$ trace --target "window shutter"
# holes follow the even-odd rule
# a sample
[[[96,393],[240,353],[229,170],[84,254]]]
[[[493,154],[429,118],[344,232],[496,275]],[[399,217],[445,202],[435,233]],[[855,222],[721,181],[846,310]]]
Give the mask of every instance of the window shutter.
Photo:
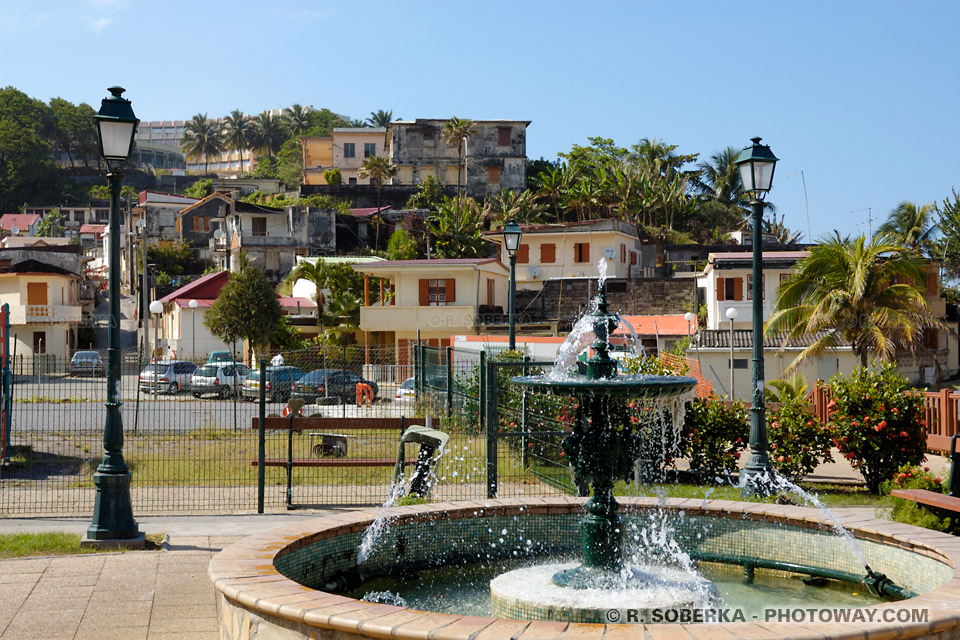
[[[717,289],[716,291],[717,301],[725,301],[725,279],[721,277],[717,277],[716,282]]]
[[[542,244],[540,249],[541,253],[541,263],[554,263],[556,258],[556,245],[551,243],[549,244]]]
[[[590,243],[583,243],[582,246],[583,247],[582,252],[582,262],[590,262]]]
[[[448,305],[456,301],[455,288],[455,279],[446,279],[445,292],[446,297],[446,301]]]
[[[429,306],[429,279],[419,279],[419,302],[420,306]]]
[[[743,278],[734,278],[733,281],[734,283],[733,300],[738,301],[743,300],[743,294],[742,290],[743,286]]]
[[[529,263],[529,258],[530,248],[528,244],[521,244],[517,253],[517,262],[521,264]]]

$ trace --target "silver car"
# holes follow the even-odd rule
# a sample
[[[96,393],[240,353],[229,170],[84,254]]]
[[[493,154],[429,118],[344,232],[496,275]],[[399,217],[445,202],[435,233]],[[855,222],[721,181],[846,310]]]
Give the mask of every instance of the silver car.
[[[250,369],[242,364],[231,362],[216,362],[202,365],[197,368],[191,378],[190,390],[195,398],[199,398],[204,395],[213,395],[220,398],[226,398],[235,392],[239,395],[244,382],[249,374]]]
[[[164,392],[174,394],[189,386],[191,377],[196,368],[193,363],[186,361],[159,361],[147,365],[139,376],[139,385],[142,390],[154,393]]]

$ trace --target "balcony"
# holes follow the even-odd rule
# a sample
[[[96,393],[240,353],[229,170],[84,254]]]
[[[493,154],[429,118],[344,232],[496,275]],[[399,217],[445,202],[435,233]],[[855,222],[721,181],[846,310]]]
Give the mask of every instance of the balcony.
[[[435,307],[413,306],[377,306],[361,307],[360,328],[365,331],[399,331],[420,329],[424,331],[448,331],[452,333],[474,330],[478,313],[478,306],[441,306]]]
[[[294,246],[295,240],[288,234],[274,234],[272,235],[268,233],[260,234],[249,232],[244,232],[239,236],[240,246],[271,246],[275,247],[288,246]]]
[[[40,324],[79,323],[82,315],[81,306],[56,305],[10,305],[10,321],[12,325]]]

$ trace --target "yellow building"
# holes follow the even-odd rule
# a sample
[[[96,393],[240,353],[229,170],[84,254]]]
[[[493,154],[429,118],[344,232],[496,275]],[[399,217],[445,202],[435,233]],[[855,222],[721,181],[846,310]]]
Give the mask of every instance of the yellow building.
[[[26,356],[48,354],[68,360],[72,350],[89,345],[76,345],[76,331],[83,317],[79,297],[81,277],[65,269],[33,259],[29,259],[13,264],[8,260],[0,260],[0,304],[8,304],[10,311],[11,352]]]
[[[343,184],[370,184],[370,178],[361,178],[359,174],[361,166],[366,158],[384,155],[385,135],[386,130],[382,128],[368,127],[364,128],[335,128],[330,136],[301,138],[301,145],[303,149],[304,184],[327,185],[323,172],[333,168],[340,169]]]

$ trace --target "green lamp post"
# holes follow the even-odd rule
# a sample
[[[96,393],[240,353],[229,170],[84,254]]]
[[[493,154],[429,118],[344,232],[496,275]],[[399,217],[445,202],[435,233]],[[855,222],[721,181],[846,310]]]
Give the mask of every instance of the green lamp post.
[[[769,146],[760,144],[762,138],[754,137],[751,145],[742,150],[735,162],[739,170],[744,192],[751,194],[753,238],[752,243],[752,301],[753,323],[752,396],[750,436],[749,440],[750,454],[744,470],[746,480],[742,490],[745,495],[769,495],[772,491],[770,484],[761,480],[772,478],[773,471],[767,453],[767,439],[765,418],[763,333],[762,252],[762,227],[763,199],[771,187],[777,158],[772,153]]]
[[[505,226],[503,230],[504,246],[509,257],[510,273],[508,299],[509,349],[512,351],[516,349],[515,304],[516,274],[516,263],[522,235],[522,230],[515,219],[511,219]]]
[[[129,158],[137,126],[139,122],[132,109],[130,101],[122,97],[124,89],[120,87],[109,87],[111,96],[103,99],[101,107],[94,119],[97,130],[100,152],[107,164],[109,172],[107,176],[110,192],[109,245],[109,306],[106,415],[103,438],[104,455],[94,475],[96,498],[92,523],[88,526],[86,542],[90,544],[106,541],[130,545],[143,538],[133,517],[130,490],[131,473],[123,458],[123,429],[121,413],[121,379],[119,341],[120,321],[120,195],[122,184],[121,168]]]

